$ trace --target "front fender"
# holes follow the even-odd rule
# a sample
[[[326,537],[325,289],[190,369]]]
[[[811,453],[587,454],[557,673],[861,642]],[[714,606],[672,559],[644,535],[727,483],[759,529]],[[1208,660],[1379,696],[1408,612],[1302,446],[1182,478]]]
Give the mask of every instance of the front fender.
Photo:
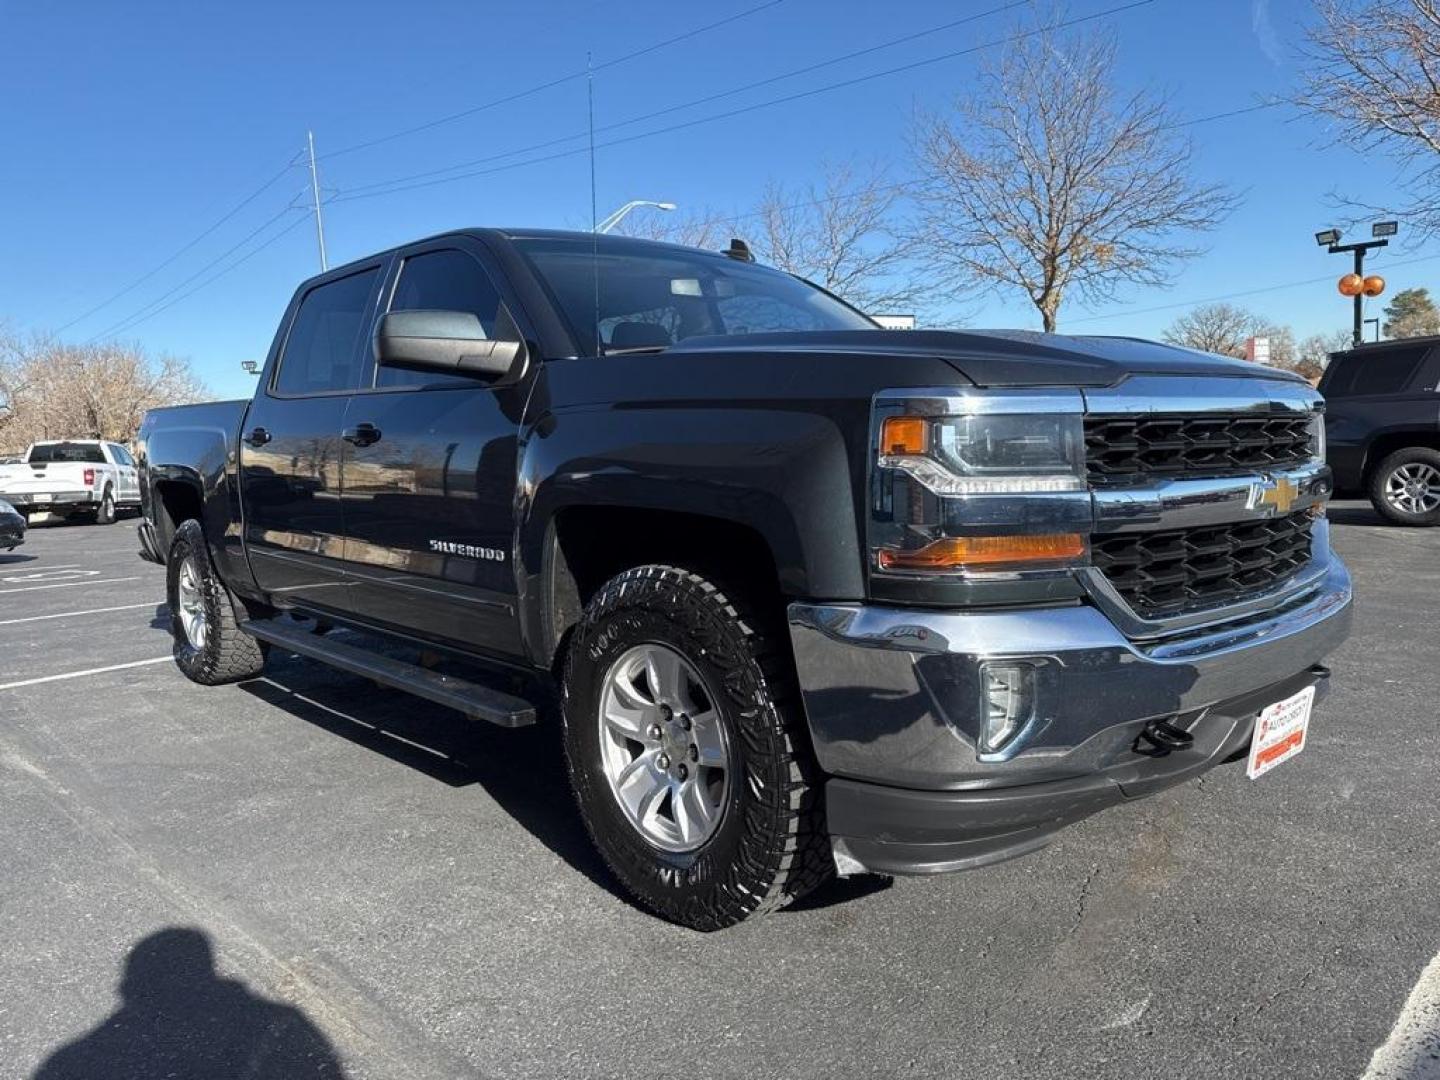
[[[764,539],[773,558],[783,594],[791,598],[861,599],[864,587],[851,464],[841,429],[830,416],[784,408],[750,408],[656,403],[639,408],[580,407],[546,414],[522,439],[517,508],[517,549],[529,640],[537,640],[529,631],[539,627],[543,592],[539,584],[549,526],[564,509],[577,506],[609,506],[707,516],[748,527]]]

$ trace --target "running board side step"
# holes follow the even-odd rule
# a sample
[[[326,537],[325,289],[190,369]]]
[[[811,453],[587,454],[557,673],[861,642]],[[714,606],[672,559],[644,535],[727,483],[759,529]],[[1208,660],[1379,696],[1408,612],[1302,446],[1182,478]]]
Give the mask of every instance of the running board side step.
[[[407,692],[502,727],[515,728],[533,725],[536,721],[535,707],[524,699],[465,680],[329,639],[286,620],[252,620],[240,622],[240,629],[251,636],[282,649]]]

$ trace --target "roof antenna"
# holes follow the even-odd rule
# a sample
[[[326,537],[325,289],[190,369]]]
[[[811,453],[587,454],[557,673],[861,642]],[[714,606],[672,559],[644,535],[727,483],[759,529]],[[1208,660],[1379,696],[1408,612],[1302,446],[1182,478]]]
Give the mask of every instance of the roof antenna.
[[[723,251],[723,255],[736,260],[751,263],[755,262],[754,256],[747,244],[740,238],[732,237],[728,248]]]
[[[595,357],[602,356],[602,346],[600,320],[600,284],[598,262],[598,213],[596,187],[595,129],[594,120],[593,65],[592,54],[587,51],[587,92],[591,214],[592,270],[594,294]]]

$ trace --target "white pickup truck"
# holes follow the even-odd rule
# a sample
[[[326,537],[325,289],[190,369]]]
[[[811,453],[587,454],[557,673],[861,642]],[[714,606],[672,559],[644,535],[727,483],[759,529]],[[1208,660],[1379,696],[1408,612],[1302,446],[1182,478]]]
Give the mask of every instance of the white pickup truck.
[[[63,515],[85,513],[101,524],[112,524],[119,510],[137,508],[140,504],[138,473],[134,459],[124,447],[116,443],[97,440],[38,441],[31,446],[20,464],[0,466],[0,497],[25,516],[45,512]]]

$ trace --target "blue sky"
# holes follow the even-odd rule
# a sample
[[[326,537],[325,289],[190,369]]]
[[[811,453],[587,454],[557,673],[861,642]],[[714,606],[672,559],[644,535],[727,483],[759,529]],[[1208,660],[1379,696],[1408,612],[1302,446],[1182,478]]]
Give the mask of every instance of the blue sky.
[[[583,70],[593,54],[596,124],[613,123],[996,8],[1004,0],[904,0],[884,5],[858,0],[781,0],[727,24],[623,63],[606,62],[763,4],[764,0],[679,5],[661,0],[377,3],[28,3],[0,0],[0,238],[0,319],[19,329],[59,329],[153,270],[278,172],[279,178],[219,227],[130,291],[64,330],[78,342],[120,326],[119,337],[192,358],[198,372],[219,395],[247,394],[251,383],[238,364],[262,356],[295,283],[318,269],[313,226],[298,206],[309,175],[296,166],[307,128],[315,131],[322,181],[335,197],[324,212],[331,264],[447,227],[489,224],[580,226],[589,221],[589,172],[584,153],[379,197],[350,199],[368,184],[495,155],[586,130],[586,82],[576,77],[522,99],[348,154],[338,151]],[[1320,283],[1252,294],[1238,301],[1305,334],[1347,327],[1350,309],[1332,285],[1345,266],[1313,245],[1312,233],[1338,216],[1325,199],[1335,189],[1383,200],[1394,188],[1391,167],[1327,145],[1324,130],[1277,107],[1194,126],[1198,173],[1245,190],[1245,202],[1168,290],[1134,290],[1093,311],[1071,303],[1061,313],[1061,330],[1156,335],[1191,302],[1313,278]],[[667,199],[692,209],[745,210],[770,180],[803,183],[824,160],[875,160],[906,176],[906,126],[916,107],[938,108],[970,87],[983,52],[599,151],[600,214],[631,198]],[[1119,33],[1119,84],[1168,93],[1181,117],[1198,117],[1243,108],[1285,91],[1297,76],[1302,25],[1313,16],[1310,0],[1158,0],[1096,21]],[[614,133],[637,133],[1005,38],[1028,12],[1017,7],[865,57]],[[1429,284],[1440,258],[1400,247],[1372,264],[1396,288]],[[987,298],[964,313],[971,326],[1039,326],[1024,299]],[[1126,0],[1072,0],[1071,17],[1118,7]],[[192,289],[253,250],[253,255],[196,292]],[[126,327],[126,320],[162,303],[165,309]],[[532,156],[580,147],[580,139]]]

